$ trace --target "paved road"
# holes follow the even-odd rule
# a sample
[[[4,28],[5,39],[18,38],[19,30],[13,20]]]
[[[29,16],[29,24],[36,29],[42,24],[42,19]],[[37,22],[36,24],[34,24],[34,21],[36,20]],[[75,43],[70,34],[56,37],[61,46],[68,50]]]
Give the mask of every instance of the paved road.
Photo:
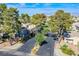
[[[31,52],[31,50],[34,46],[35,42],[34,38],[31,39],[26,42],[26,43],[16,50],[6,51],[0,51],[0,55],[3,56],[29,56]],[[49,37],[46,39],[47,43],[41,46],[37,53],[37,55],[42,56],[53,56],[54,54],[54,48],[55,40],[54,42],[53,38]]]
[[[53,56],[54,54],[54,48],[55,40],[54,42],[53,38],[49,37],[46,39],[47,43],[48,44],[43,44],[45,45],[41,46],[37,53],[37,55],[44,56]]]

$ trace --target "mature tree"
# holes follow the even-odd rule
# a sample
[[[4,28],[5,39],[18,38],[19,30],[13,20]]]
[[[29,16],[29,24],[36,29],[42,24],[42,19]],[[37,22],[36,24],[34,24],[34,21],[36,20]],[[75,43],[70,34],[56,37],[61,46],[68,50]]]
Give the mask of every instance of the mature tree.
[[[2,11],[6,10],[7,6],[4,4],[0,4],[0,11]]]
[[[20,22],[18,21],[18,17],[19,15],[17,9],[13,8],[11,8],[7,9],[5,12],[4,10],[2,14],[4,21],[3,20],[4,23],[3,28],[3,32],[5,32],[9,33],[10,37],[14,34],[12,33],[14,33],[18,30],[20,26]]]
[[[58,10],[55,15],[56,15],[57,20],[59,21],[59,25],[60,33],[63,34],[65,30],[66,31],[69,31],[71,29],[72,23],[73,23],[72,18],[70,14],[71,13],[67,13],[62,10]]]
[[[64,31],[66,31],[70,30],[71,27],[73,22],[72,23],[72,18],[70,14],[71,13],[64,12],[63,10],[59,10],[55,13],[56,14],[50,17],[50,21],[48,22],[49,24],[49,26],[52,32],[59,32],[60,35],[63,35]]]
[[[56,20],[54,16],[50,16],[50,20],[48,21],[49,29],[51,32],[57,32],[59,28],[59,23],[57,19]]]
[[[21,23],[29,23],[30,21],[30,16],[27,14],[21,14],[20,19]]]
[[[3,15],[2,17],[3,10],[4,12],[7,8],[8,7],[4,4],[0,4],[0,32],[2,32],[2,28],[3,22]]]
[[[42,14],[36,14],[32,16],[32,18],[31,23],[37,25],[39,25],[46,20],[46,15]]]
[[[47,22],[45,21],[43,22],[38,26],[40,27],[40,31],[42,34],[46,34],[49,30],[49,28],[47,27],[49,27]]]

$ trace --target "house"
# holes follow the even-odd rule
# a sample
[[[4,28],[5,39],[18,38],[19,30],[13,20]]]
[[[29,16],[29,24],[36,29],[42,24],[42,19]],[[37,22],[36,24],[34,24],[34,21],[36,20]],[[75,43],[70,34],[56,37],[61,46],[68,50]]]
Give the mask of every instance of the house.
[[[34,36],[37,30],[36,25],[28,23],[24,24],[23,22],[21,27],[25,27],[26,29],[30,31],[31,35]]]
[[[79,29],[79,22],[75,22],[77,23],[73,23],[72,26],[72,30],[74,31],[78,31]]]
[[[79,20],[79,16],[72,16],[72,20],[75,20],[73,21],[78,22]]]
[[[29,30],[31,30],[36,27],[34,24],[26,23],[27,24],[22,23],[22,27],[24,27],[28,29]]]

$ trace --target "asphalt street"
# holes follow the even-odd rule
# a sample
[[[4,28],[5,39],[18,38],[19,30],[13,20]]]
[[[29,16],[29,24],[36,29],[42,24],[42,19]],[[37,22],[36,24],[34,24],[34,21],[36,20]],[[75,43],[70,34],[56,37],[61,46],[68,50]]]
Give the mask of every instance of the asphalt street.
[[[37,55],[44,56],[53,56],[54,54],[54,46],[55,42],[52,37],[48,37],[47,39],[46,37],[47,44],[45,44],[42,46],[40,48],[37,53]]]
[[[30,56],[31,50],[34,46],[35,42],[34,38],[33,38],[29,40],[23,45],[19,48],[15,50],[7,51],[0,51],[0,56]],[[55,42],[52,37],[47,37],[49,38],[46,38],[47,43],[41,46],[37,53],[37,56],[53,56],[54,54],[54,48]]]

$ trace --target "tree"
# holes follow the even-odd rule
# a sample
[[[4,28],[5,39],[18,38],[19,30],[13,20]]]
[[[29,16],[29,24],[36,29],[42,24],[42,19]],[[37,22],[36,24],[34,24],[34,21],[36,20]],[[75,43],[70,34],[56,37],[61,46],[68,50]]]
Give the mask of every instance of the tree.
[[[30,23],[30,16],[27,14],[21,14],[20,18],[21,16],[21,20],[19,20],[23,23]]]
[[[44,41],[44,35],[42,33],[38,33],[35,37],[36,44],[39,45]]]
[[[45,34],[49,31],[48,24],[46,21],[44,21],[39,25],[40,29],[40,32],[43,34]]]
[[[34,54],[35,55],[39,49],[41,45],[41,44],[44,40],[44,35],[42,33],[38,33],[35,37],[35,41],[36,41],[35,45],[32,49],[31,54]]]
[[[57,32],[59,28],[59,23],[57,19],[56,20],[54,16],[50,16],[49,18],[51,19],[48,21],[49,28],[51,32]]]
[[[4,4],[0,4],[0,10],[2,13],[5,9],[6,11],[7,6]]]
[[[47,32],[48,30],[46,22],[47,18],[48,17],[44,14],[35,14],[34,16],[33,14],[31,21],[32,19],[31,23],[36,25],[37,27],[38,32],[42,33],[43,34]]]
[[[0,4],[0,32],[2,32],[2,28],[3,22],[3,15],[2,17],[3,10],[4,12],[7,8],[8,7],[4,4]]]
[[[4,23],[3,28],[3,32],[4,32],[7,33],[5,32],[9,33],[10,37],[12,37],[15,32],[18,31],[18,30],[20,26],[20,22],[18,20],[18,15],[19,17],[18,10],[15,8],[10,8],[5,11],[3,11],[2,15],[4,20],[3,23]]]
[[[63,35],[63,34],[65,30],[68,31],[70,30],[73,22],[72,23],[72,18],[70,14],[70,13],[65,12],[62,10],[58,10],[55,14],[55,15],[50,17],[51,20],[49,22],[49,27],[51,27],[51,30],[57,32],[57,31],[61,34],[59,35]]]
[[[59,24],[60,29],[65,30],[63,29],[67,30],[70,30],[70,26],[71,28],[73,21],[72,23],[72,18],[70,13],[67,13],[62,10],[58,10],[55,15],[57,16],[55,16],[59,22],[60,26]]]
[[[36,14],[32,16],[31,23],[36,25],[40,25],[42,22],[46,21],[46,15],[42,14]]]

